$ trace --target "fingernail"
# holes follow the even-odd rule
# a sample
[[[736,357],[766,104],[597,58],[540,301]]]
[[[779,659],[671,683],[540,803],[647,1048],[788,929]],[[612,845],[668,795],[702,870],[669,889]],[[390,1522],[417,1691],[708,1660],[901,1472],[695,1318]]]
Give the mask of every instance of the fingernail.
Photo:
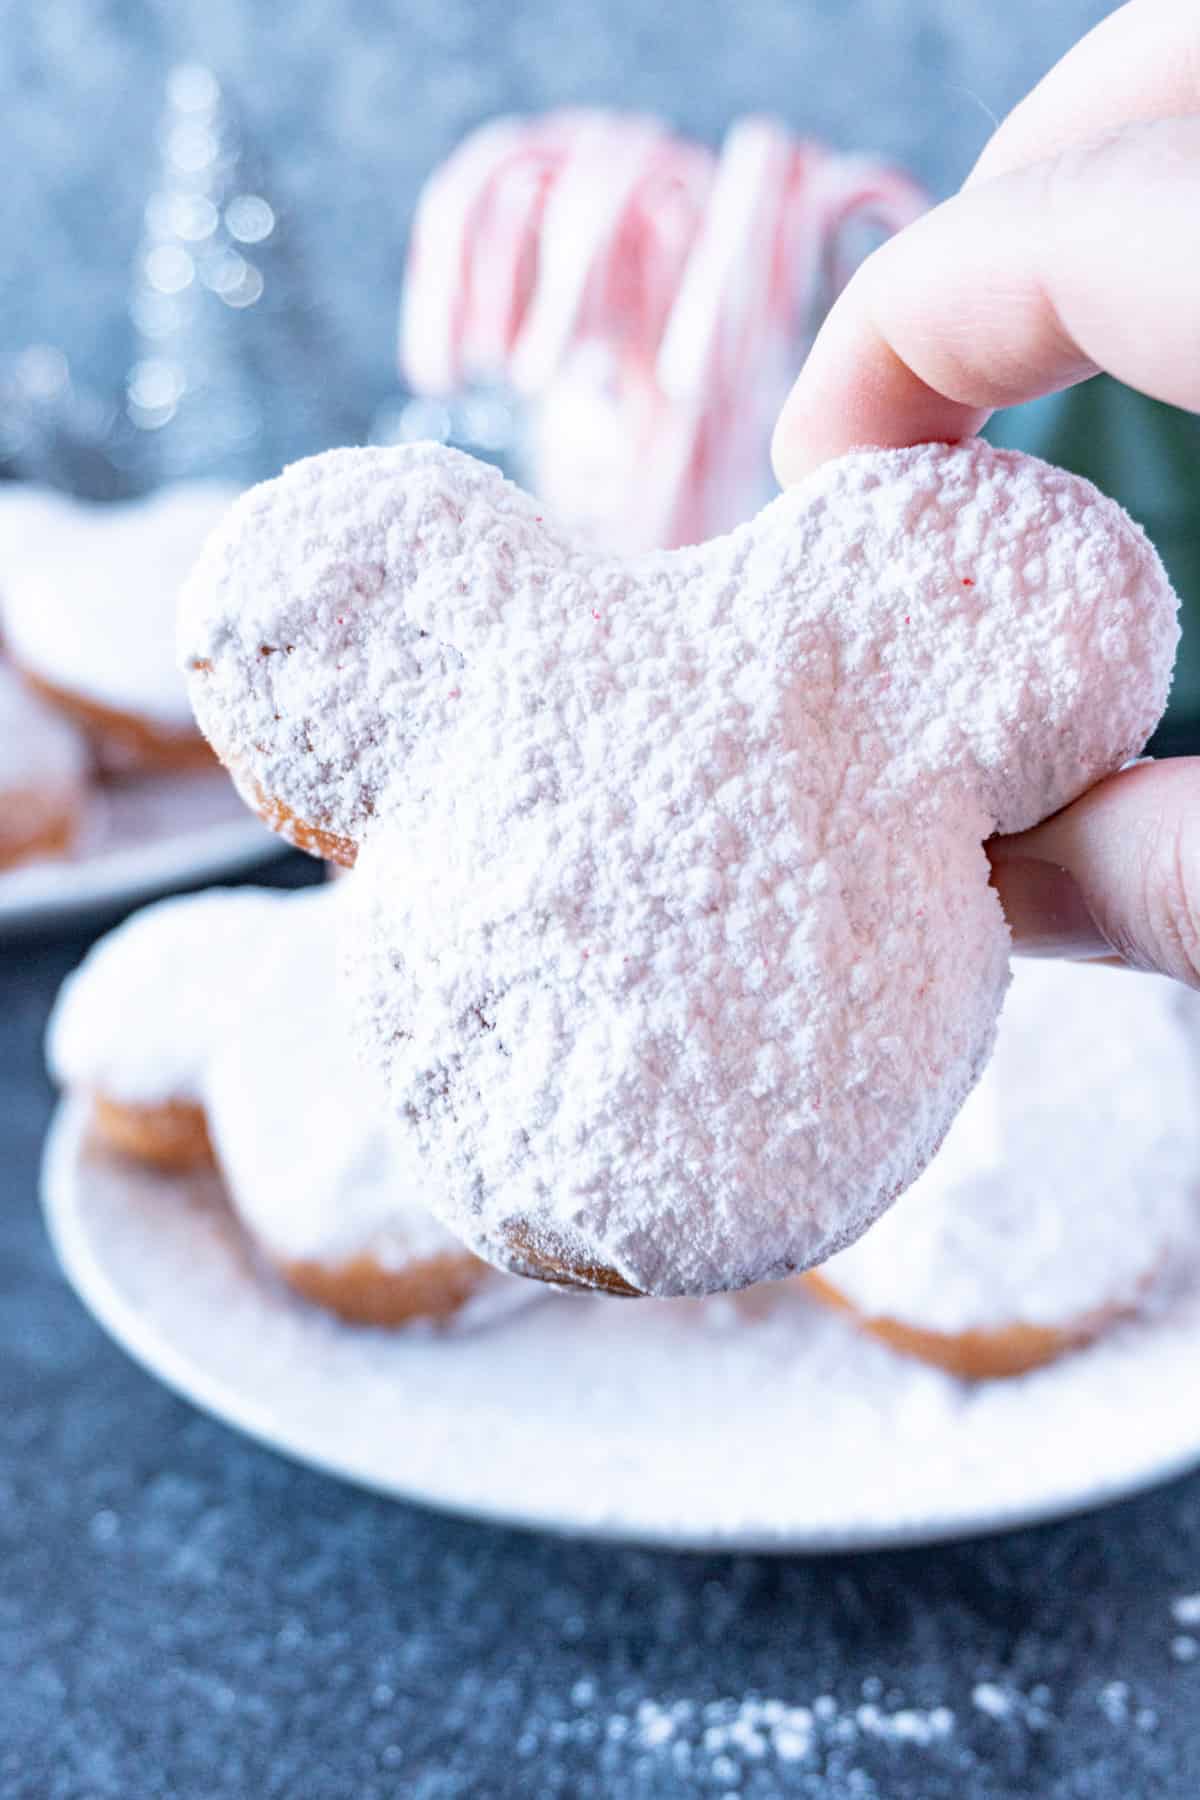
[[[1113,955],[1113,947],[1099,928],[1073,875],[1061,865],[1020,854],[1006,854],[1000,842],[988,846],[992,861],[992,880],[1012,931],[1015,949],[1026,956],[1052,956],[1077,960],[1089,960]]]

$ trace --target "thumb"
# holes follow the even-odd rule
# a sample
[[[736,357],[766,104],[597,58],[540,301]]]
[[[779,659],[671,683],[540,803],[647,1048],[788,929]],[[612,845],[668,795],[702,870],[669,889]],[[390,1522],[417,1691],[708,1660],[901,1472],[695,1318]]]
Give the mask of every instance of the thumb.
[[[1010,924],[1017,953],[1084,958],[1118,957],[1132,967],[1153,970],[1200,988],[1200,758],[1138,763],[1101,783],[1068,808],[1026,833],[989,842],[994,882]]]

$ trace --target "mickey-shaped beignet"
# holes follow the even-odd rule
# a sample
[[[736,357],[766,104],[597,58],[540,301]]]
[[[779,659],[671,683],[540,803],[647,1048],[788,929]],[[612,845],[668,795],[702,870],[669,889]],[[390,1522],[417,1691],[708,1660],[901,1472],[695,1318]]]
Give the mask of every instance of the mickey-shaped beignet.
[[[546,1279],[663,1296],[735,1288],[810,1265],[855,1239],[928,1162],[987,1058],[1008,976],[1009,934],[989,879],[983,840],[1032,825],[1138,751],[1161,714],[1177,636],[1174,595],[1141,530],[1090,485],[1031,459],[975,443],[856,453],[818,472],[728,538],[620,563],[576,550],[543,524],[536,504],[487,468],[439,446],[338,452],[298,466],[241,501],[185,590],[181,638],[199,722],[260,808],[296,840],[361,855],[346,953],[363,1042],[387,1074],[393,1101],[440,1168],[447,1222],[485,1257]]]

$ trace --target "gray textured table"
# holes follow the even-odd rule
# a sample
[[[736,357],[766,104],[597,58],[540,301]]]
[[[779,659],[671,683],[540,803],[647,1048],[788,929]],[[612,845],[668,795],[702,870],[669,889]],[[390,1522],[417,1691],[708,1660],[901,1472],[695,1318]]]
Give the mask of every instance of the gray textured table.
[[[978,1544],[856,1559],[695,1558],[583,1546],[448,1520],[341,1486],[255,1447],[173,1398],[108,1343],[62,1282],[43,1232],[35,1199],[39,1149],[52,1098],[41,1067],[40,1032],[56,984],[85,948],[82,937],[0,952],[0,1792],[4,1800],[296,1800],[535,1796],[800,1795],[842,1800],[1192,1799],[1200,1790],[1200,1599],[1200,1475],[1093,1518]]]

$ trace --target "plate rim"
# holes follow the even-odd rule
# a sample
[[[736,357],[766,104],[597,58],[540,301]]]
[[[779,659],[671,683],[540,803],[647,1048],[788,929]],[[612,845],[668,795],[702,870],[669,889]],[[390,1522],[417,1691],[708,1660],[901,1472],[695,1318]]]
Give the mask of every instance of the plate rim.
[[[83,1220],[75,1178],[85,1154],[91,1113],[86,1099],[68,1095],[58,1101],[45,1138],[39,1182],[40,1203],[48,1236],[68,1285],[104,1332],[132,1361],[188,1405],[275,1454],[366,1492],[472,1523],[609,1546],[696,1555],[799,1555],[817,1557],[870,1554],[968,1542],[1066,1521],[1142,1496],[1194,1472],[1200,1464],[1200,1435],[1191,1448],[1123,1477],[1043,1495],[1035,1501],[966,1514],[899,1520],[894,1527],[715,1530],[703,1532],[584,1518],[572,1520],[555,1513],[476,1503],[420,1485],[378,1479],[343,1458],[299,1445],[249,1403],[176,1347],[162,1331],[139,1316],[97,1258]],[[272,1304],[272,1288],[262,1281],[263,1304]]]
[[[133,906],[168,891],[242,873],[287,855],[289,847],[248,811],[244,816],[193,827],[172,836],[64,864],[47,862],[44,867],[58,877],[66,867],[79,878],[63,885],[63,892],[35,897],[5,896],[0,874],[0,943],[26,936],[65,928]]]

